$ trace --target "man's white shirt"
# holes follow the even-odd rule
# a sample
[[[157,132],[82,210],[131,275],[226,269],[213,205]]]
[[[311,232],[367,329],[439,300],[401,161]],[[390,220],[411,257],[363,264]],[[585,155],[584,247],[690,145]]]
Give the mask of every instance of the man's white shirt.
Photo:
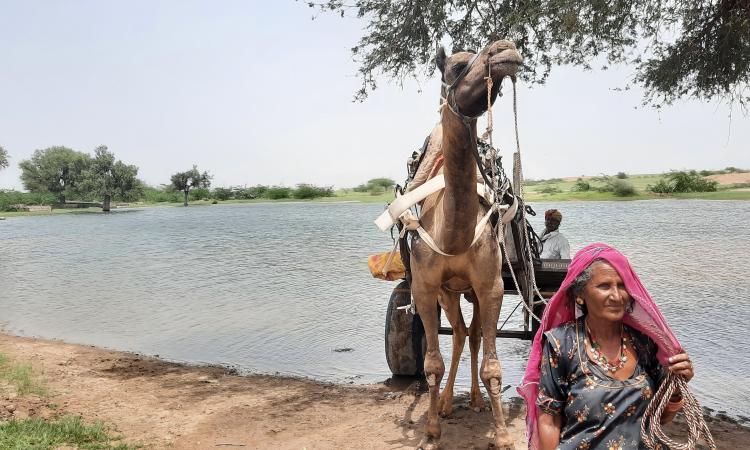
[[[542,243],[542,251],[540,257],[544,259],[571,259],[569,242],[566,237],[558,231],[554,231],[544,235],[541,239]]]

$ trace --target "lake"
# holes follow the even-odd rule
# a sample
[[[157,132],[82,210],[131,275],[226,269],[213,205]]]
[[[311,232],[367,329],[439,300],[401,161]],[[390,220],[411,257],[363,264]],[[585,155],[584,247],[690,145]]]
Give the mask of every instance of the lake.
[[[110,214],[75,214],[13,218],[0,222],[0,324],[7,332],[145,353],[176,361],[232,365],[245,373],[276,373],[336,382],[380,383],[390,376],[383,350],[384,319],[389,296],[396,283],[372,279],[366,265],[367,255],[391,249],[390,235],[379,233],[372,222],[384,205],[349,203],[272,203],[189,207],[157,207],[115,211]],[[750,300],[750,201],[659,200],[655,201],[534,203],[538,215],[531,220],[538,231],[543,227],[543,210],[556,206],[564,215],[561,230],[569,238],[573,252],[594,241],[608,242],[627,255],[696,365],[696,376],[691,384],[703,405],[735,415],[750,416],[747,337]],[[504,371],[503,385],[516,385],[521,379],[530,343],[502,338],[497,345]],[[458,390],[469,390],[468,342],[457,382]],[[442,336],[441,350],[448,366],[450,357],[450,336]],[[515,305],[518,299],[507,296],[501,321]],[[505,395],[516,395],[512,388]]]

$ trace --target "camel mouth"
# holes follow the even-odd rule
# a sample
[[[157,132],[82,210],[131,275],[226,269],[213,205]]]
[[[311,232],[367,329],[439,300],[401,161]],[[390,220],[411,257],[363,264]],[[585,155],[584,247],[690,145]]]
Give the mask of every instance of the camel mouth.
[[[501,70],[504,75],[514,75],[523,64],[523,60],[520,54],[514,49],[505,49],[489,58],[489,62],[494,69],[496,67]]]

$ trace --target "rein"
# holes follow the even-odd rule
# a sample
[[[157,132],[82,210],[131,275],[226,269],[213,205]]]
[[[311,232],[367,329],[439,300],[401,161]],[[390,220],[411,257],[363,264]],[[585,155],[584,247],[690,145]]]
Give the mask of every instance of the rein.
[[[469,72],[474,64],[481,54],[485,52],[489,46],[487,46],[472,57],[457,78],[450,84],[443,82],[443,86],[446,90],[445,103],[450,111],[462,121],[470,137],[470,144],[474,150],[473,154],[481,175],[487,186],[494,190],[494,185],[487,176],[486,170],[478,152],[477,137],[476,132],[472,126],[472,122],[484,114],[483,112],[473,116],[468,116],[461,113],[455,98],[455,89],[458,84]],[[488,91],[491,89],[492,78],[488,76]],[[491,106],[491,100],[488,92],[488,110]],[[491,65],[488,61],[488,75],[491,70]]]

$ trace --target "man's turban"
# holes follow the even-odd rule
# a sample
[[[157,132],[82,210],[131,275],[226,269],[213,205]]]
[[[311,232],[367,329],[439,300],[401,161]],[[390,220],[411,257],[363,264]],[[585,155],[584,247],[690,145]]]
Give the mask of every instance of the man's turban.
[[[553,219],[559,222],[561,222],[562,218],[562,216],[561,212],[556,209],[550,209],[546,211],[545,212],[545,220],[548,220]]]

